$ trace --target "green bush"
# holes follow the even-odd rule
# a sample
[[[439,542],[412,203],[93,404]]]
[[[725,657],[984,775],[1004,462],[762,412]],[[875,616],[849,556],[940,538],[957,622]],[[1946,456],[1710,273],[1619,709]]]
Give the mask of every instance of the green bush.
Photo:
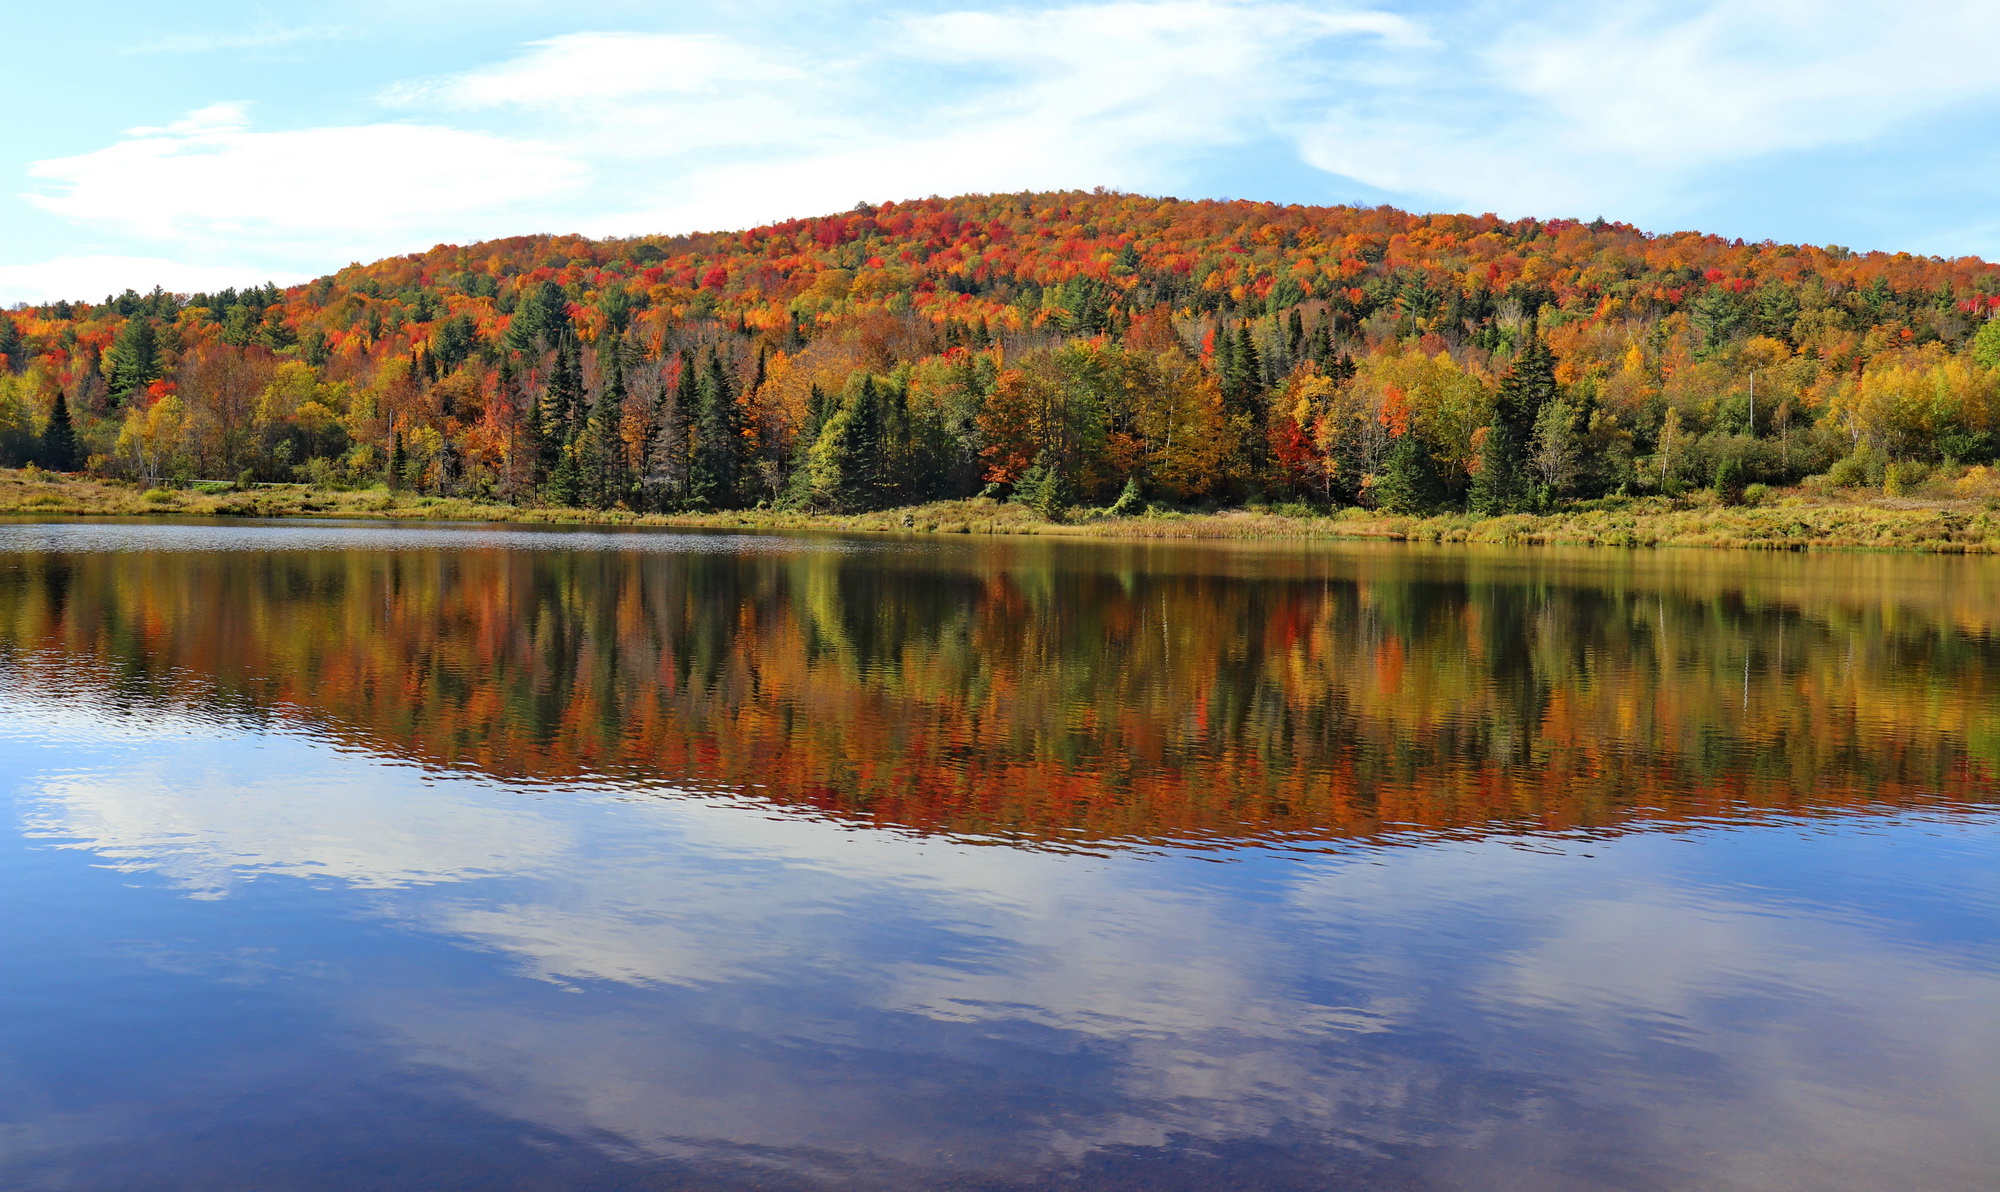
[[[1837,487],[1853,488],[1860,487],[1878,487],[1884,483],[1887,464],[1886,456],[1871,446],[1863,445],[1847,456],[1835,462],[1827,471],[1826,475],[1829,483]]]
[[[1898,461],[1888,465],[1885,470],[1883,486],[1885,494],[1900,497],[1923,483],[1930,475],[1930,466],[1918,461]]]
[[[1136,475],[1128,478],[1118,498],[1105,512],[1112,517],[1124,517],[1135,516],[1144,510],[1145,502],[1142,487]]]

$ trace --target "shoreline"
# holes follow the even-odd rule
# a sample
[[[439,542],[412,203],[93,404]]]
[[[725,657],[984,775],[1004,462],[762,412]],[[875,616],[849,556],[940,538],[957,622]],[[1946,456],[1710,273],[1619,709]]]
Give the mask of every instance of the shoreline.
[[[248,490],[142,489],[127,482],[0,468],[0,516],[340,518],[707,529],[1052,536],[1130,540],[1254,539],[1312,541],[1407,541],[1423,543],[1775,550],[1863,550],[1947,554],[2000,554],[2000,511],[1973,500],[1926,501],[1857,494],[1833,497],[1790,490],[1758,505],[1722,506],[1710,497],[1609,499],[1547,514],[1398,516],[1358,508],[1307,517],[1248,508],[1202,513],[1156,511],[1118,519],[1085,510],[1061,523],[1042,520],[1027,506],[974,498],[847,515],[756,509],[700,514],[636,514],[629,511],[519,506],[387,491],[318,489],[302,484],[268,484]]]

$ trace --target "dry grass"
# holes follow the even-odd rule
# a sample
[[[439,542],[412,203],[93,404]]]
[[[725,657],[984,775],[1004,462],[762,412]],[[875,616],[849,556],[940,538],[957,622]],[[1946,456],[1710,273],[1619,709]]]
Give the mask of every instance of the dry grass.
[[[1779,494],[1757,506],[1724,507],[1709,498],[1610,500],[1550,515],[1399,517],[1352,509],[1324,518],[1239,509],[1209,514],[1155,513],[1119,519],[1085,513],[1063,524],[1048,523],[1023,506],[973,499],[844,516],[763,510],[699,515],[669,515],[505,505],[374,490],[352,492],[273,484],[246,491],[145,490],[123,482],[0,468],[0,516],[87,516],[302,517],[918,533],[1019,534],[1146,539],[1232,538],[1419,541],[1423,542],[1766,549],[1862,549],[1963,553],[2000,553],[2000,491],[2000,476],[1978,468],[1937,496],[1896,498],[1840,492]]]

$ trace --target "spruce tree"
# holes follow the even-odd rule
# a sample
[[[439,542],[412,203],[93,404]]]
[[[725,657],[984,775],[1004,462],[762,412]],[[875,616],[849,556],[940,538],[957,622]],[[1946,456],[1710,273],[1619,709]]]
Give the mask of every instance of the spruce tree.
[[[40,465],[56,472],[71,472],[77,470],[80,462],[80,445],[72,420],[66,395],[62,389],[57,388],[50,416],[40,441],[38,454]]]
[[[28,351],[25,339],[14,321],[5,315],[0,315],[0,356],[6,357],[5,367],[10,371],[19,372],[23,370],[27,362]]]
[[[156,334],[149,319],[135,314],[126,320],[102,364],[113,402],[122,405],[135,394],[142,391],[161,375]]]
[[[1244,409],[1254,411],[1264,386],[1263,366],[1253,340],[1249,322],[1245,321],[1237,328],[1237,342],[1231,359],[1236,375],[1234,387],[1237,402]]]
[[[1438,474],[1430,444],[1420,433],[1412,429],[1397,438],[1376,481],[1371,487],[1378,507],[1389,513],[1420,516],[1435,512],[1445,498],[1444,486]]]
[[[582,484],[577,442],[573,441],[559,449],[557,462],[551,472],[545,491],[547,501],[551,504],[563,507],[576,507],[582,503]]]
[[[558,440],[566,444],[574,438],[585,411],[585,398],[582,375],[580,343],[574,335],[564,334],[557,343],[546,391],[546,415]]]
[[[1480,454],[1480,471],[1474,478],[1470,500],[1471,510],[1488,516],[1525,510],[1535,503],[1538,490],[1530,466],[1537,428],[1544,406],[1558,398],[1553,355],[1538,333],[1533,333],[1502,379]]]
[[[658,416],[659,427],[648,466],[655,494],[655,504],[663,510],[679,507],[686,500],[691,469],[691,428],[699,407],[699,390],[695,357],[691,350],[684,349],[679,353],[677,382],[670,393],[663,376],[661,394],[663,406]]]
[[[399,489],[403,486],[403,475],[405,464],[405,456],[400,431],[392,431],[390,448],[388,456],[386,482],[391,491]]]
[[[607,509],[624,498],[630,487],[625,464],[621,426],[626,392],[617,341],[614,336],[605,355],[607,362],[605,376],[595,400],[581,444],[583,456],[581,470],[586,499],[594,508]]]
[[[733,508],[738,503],[742,457],[742,420],[734,389],[719,352],[711,347],[700,387],[700,403],[689,485],[689,499],[699,507],[713,509]]]
[[[881,499],[883,472],[883,400],[873,378],[865,374],[850,400],[828,419],[810,454],[811,488],[817,502],[844,511],[859,511],[878,507]]]

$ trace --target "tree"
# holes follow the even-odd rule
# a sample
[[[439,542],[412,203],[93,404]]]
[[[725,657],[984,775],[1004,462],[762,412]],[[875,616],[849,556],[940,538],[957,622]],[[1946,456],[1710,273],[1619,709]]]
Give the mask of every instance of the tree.
[[[609,508],[627,496],[630,488],[620,431],[626,395],[622,362],[619,357],[619,343],[614,333],[601,356],[606,362],[605,376],[594,401],[584,432],[579,435],[579,472],[585,498],[594,508]]]
[[[161,376],[157,338],[150,320],[142,316],[134,316],[125,321],[102,365],[113,403],[122,404]]]
[[[16,373],[21,372],[26,366],[29,353],[25,339],[13,319],[0,314],[0,357],[5,357],[5,362],[0,367]]]
[[[645,488],[654,507],[664,510],[676,507],[686,498],[691,468],[691,422],[700,405],[694,352],[682,349],[677,362],[677,381],[670,388],[664,375],[661,380],[659,403],[654,412],[656,429],[646,464]]]
[[[66,394],[57,387],[48,423],[41,437],[38,454],[40,465],[58,472],[74,472],[80,464],[80,445],[71,417]]]
[[[1446,491],[1438,473],[1430,445],[1418,431],[1410,430],[1397,438],[1371,490],[1379,508],[1389,513],[1420,516],[1435,512],[1444,501]]]
[[[1972,353],[1974,361],[1982,367],[1990,369],[2000,368],[2000,318],[1991,318],[1981,325],[1972,340]]]
[[[1544,498],[1540,504],[1572,495],[1584,473],[1586,461],[1584,456],[1586,415],[1575,403],[1559,398],[1545,404],[1538,415],[1528,462]]]
[[[817,502],[842,511],[859,511],[876,507],[881,499],[884,446],[883,404],[874,377],[864,375],[846,403],[827,421],[810,453],[811,490]]]
[[[739,501],[743,452],[743,424],[734,389],[719,352],[711,347],[700,386],[700,402],[689,482],[689,500],[699,507],[714,509],[734,508]]]
[[[1529,458],[1542,408],[1558,397],[1553,354],[1539,335],[1534,333],[1502,379],[1479,452],[1479,470],[1473,481],[1470,504],[1474,512],[1489,515],[1523,511],[1532,504],[1535,496]]]
[[[574,335],[574,327],[568,312],[568,302],[561,288],[550,281],[544,281],[516,309],[510,320],[506,336],[506,345],[510,350],[540,354],[548,351],[564,339]]]

